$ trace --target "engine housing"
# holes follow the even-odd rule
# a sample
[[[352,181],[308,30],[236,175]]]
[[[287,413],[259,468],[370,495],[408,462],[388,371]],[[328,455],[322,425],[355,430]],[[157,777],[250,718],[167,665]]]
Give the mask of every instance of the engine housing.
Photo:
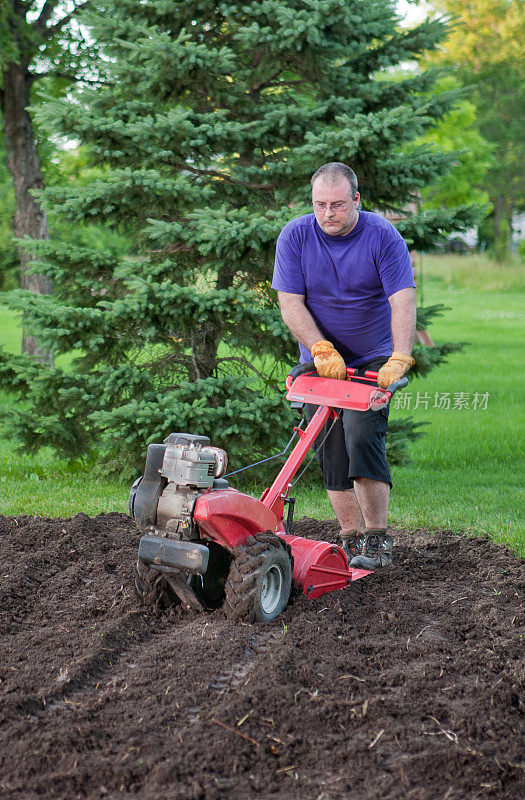
[[[213,488],[227,469],[227,455],[224,450],[210,446],[210,441],[208,437],[184,433],[172,433],[161,444],[149,444],[144,475],[134,483],[129,496],[129,512],[141,531],[155,531],[159,535],[177,539],[193,537],[193,526],[192,513],[197,498],[202,492]],[[228,483],[221,481],[221,488]]]

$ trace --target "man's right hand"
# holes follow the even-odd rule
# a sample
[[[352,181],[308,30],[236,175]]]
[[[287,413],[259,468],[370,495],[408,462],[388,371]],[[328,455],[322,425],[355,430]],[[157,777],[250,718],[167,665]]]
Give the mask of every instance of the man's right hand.
[[[311,351],[317,371],[320,376],[334,379],[345,380],[347,376],[346,366],[342,357],[334,347],[331,342],[324,340],[320,340],[312,346]]]

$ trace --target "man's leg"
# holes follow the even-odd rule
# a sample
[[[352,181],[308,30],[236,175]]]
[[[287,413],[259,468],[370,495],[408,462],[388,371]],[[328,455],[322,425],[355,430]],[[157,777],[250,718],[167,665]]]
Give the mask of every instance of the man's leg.
[[[387,521],[390,484],[366,478],[354,478],[355,493],[364,516],[365,524],[363,549],[351,559],[350,566],[365,569],[373,570],[377,567],[392,566],[393,541],[391,536],[387,534]]]
[[[327,489],[328,496],[340,526],[339,540],[342,548],[346,554],[349,561],[363,551],[365,541],[364,530],[365,525],[362,513],[354,491],[353,489],[341,490],[333,490]]]
[[[356,492],[352,489],[343,491],[327,490],[328,496],[342,531],[355,531],[362,533],[365,526],[365,520],[361,511],[360,505],[356,496]]]
[[[386,529],[387,525],[390,485],[381,481],[360,477],[362,478],[354,477],[354,489],[356,501],[360,513],[364,519],[364,526],[368,529]]]
[[[364,541],[364,520],[352,486],[352,481],[348,476],[348,458],[342,421],[340,418],[334,423],[329,419],[314,445],[314,449],[323,474],[328,496],[341,529],[340,536],[341,543],[349,559],[361,551]],[[308,422],[318,408],[307,404],[306,412]],[[363,539],[357,548],[358,538]]]
[[[393,540],[387,533],[387,517],[391,479],[386,461],[385,438],[387,428],[388,410],[362,412],[348,411],[343,414],[347,450],[349,461],[349,475],[353,480],[356,499],[364,519],[365,526],[362,549],[351,559],[350,566],[366,569],[371,569],[392,564],[392,556]],[[359,539],[357,551],[361,543]]]
[[[365,552],[365,526],[371,533],[384,526],[386,534],[386,521],[388,506],[390,475],[386,463],[384,449],[384,436],[386,432],[386,414],[373,412],[345,411],[333,426],[328,422],[314,446],[323,474],[329,498],[341,528],[340,539],[349,560]],[[353,475],[358,477],[363,467],[367,473],[378,477],[370,478],[349,477],[352,472],[350,457],[357,468]],[[307,420],[311,419],[316,407],[306,406]],[[330,426],[330,434],[326,438],[326,432]],[[356,452],[359,456],[355,464]]]

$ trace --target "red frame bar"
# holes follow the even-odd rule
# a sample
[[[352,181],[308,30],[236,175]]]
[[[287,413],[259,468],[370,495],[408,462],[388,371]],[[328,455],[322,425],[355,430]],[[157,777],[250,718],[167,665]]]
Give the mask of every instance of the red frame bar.
[[[365,381],[375,383],[377,383],[378,372],[366,370],[364,376],[356,376],[357,370],[358,369],[347,367],[347,380],[351,380],[355,376],[361,381]],[[295,379],[289,374],[286,379],[286,387],[289,391]],[[314,376],[318,377],[318,373],[313,369],[311,372],[301,373],[305,376]]]
[[[271,486],[264,491],[260,499],[263,504],[273,511],[279,521],[283,518],[284,502],[287,497],[291,481],[299,468],[326,421],[330,418],[338,418],[332,406],[320,404],[305,430],[295,429],[298,434],[299,440]],[[377,388],[377,372],[371,371],[366,371],[364,376],[357,376],[362,387],[363,382],[373,384],[378,394],[383,395],[383,400],[376,400],[377,404],[387,403],[392,395],[387,391]],[[313,371],[299,376],[294,380],[291,376],[287,376],[286,385],[288,392],[288,399],[295,399],[290,396],[295,382],[304,383],[301,379],[315,376],[321,390],[328,388],[324,385],[330,380],[317,377],[317,372]],[[333,401],[333,405],[337,407],[350,407],[359,408],[363,406],[363,400],[352,402],[342,398]],[[352,368],[347,368],[348,383],[355,376],[356,370]],[[339,383],[344,386],[346,382],[340,381],[330,381],[331,385],[336,383],[339,390]],[[324,401],[330,400],[325,394]],[[357,389],[356,382],[352,385]],[[308,402],[305,396],[303,402]]]
[[[329,406],[319,406],[305,430],[299,434],[299,440],[271,486],[264,491],[260,499],[262,503],[270,509],[276,516],[278,520],[282,519],[284,510],[284,502],[288,493],[290,483],[325,423],[330,417],[337,418],[337,414]]]

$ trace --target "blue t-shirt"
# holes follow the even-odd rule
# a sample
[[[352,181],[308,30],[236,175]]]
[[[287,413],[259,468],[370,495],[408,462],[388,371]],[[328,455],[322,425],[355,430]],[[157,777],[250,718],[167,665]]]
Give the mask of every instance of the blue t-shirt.
[[[349,366],[356,367],[380,357],[388,358],[392,352],[390,296],[400,290],[414,286],[413,273],[407,246],[399,233],[390,222],[374,213],[359,211],[359,219],[353,230],[345,236],[338,237],[325,234],[317,223],[314,214],[305,215],[287,223],[278,236],[272,288],[283,292],[304,295],[306,304],[324,337],[331,341]],[[301,363],[312,362],[312,357],[308,349],[300,343]]]

